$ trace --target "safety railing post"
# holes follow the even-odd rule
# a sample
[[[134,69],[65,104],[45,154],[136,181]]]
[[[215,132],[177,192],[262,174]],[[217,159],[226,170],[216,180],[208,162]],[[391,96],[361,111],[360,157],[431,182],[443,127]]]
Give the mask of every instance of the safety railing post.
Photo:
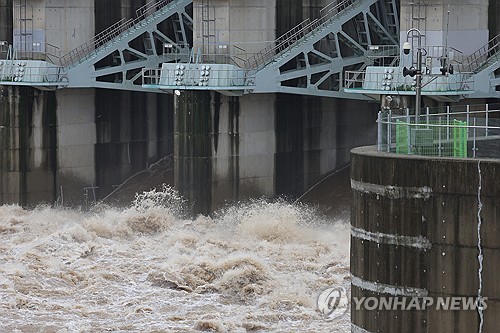
[[[378,130],[378,134],[377,141],[378,151],[382,151],[382,115],[382,111],[379,111],[378,114],[377,124]]]
[[[476,117],[474,117],[473,120],[473,127],[474,125],[473,132],[473,149],[472,147],[473,154],[473,158],[476,158],[476,149],[477,151],[476,142]]]
[[[450,107],[449,104],[446,108],[447,112],[447,136],[446,138],[448,142],[450,139]]]
[[[411,118],[409,110],[409,108],[406,108],[406,120],[405,120],[407,125],[406,127],[407,131],[406,136],[407,134],[407,140],[406,138],[407,146],[407,153],[410,154],[411,154],[412,150],[410,149],[412,148],[411,141],[411,127],[412,129],[411,122]]]
[[[438,128],[438,156],[441,157],[442,155],[442,140],[441,136],[442,126],[441,127],[442,123],[441,117],[438,118],[438,123],[440,126]]]
[[[469,137],[469,133],[470,119],[470,105],[467,105],[466,110],[467,110],[466,113],[466,120],[467,128],[466,132],[467,134],[467,138]]]
[[[489,132],[488,128],[489,122],[489,104],[486,104],[485,109],[486,113],[485,118],[485,137],[488,138]]]
[[[389,109],[387,123],[387,152],[389,153],[391,148],[392,142],[392,132],[391,134],[392,126],[392,111],[393,110]]]

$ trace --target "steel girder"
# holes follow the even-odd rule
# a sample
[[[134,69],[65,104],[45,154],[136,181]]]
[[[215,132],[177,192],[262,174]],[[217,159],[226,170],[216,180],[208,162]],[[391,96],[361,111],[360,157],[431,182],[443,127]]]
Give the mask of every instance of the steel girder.
[[[66,63],[68,88],[90,87],[139,91],[151,91],[151,89],[142,89],[141,72],[143,68],[157,68],[161,63],[179,61],[185,62],[189,60],[193,26],[192,9],[193,0],[173,0],[161,8],[151,8],[151,13],[133,24],[122,32],[114,36],[98,47],[93,48],[88,52],[82,52],[83,46],[73,51],[61,59]]]
[[[329,97],[369,99],[367,97],[344,93],[342,89],[344,70],[361,69],[370,64],[370,60],[367,54],[370,45],[399,45],[399,17],[397,0],[364,0],[362,1],[351,1],[352,5],[340,12],[332,19],[297,41],[275,56],[260,69],[255,70],[255,85],[251,93],[276,92]]]

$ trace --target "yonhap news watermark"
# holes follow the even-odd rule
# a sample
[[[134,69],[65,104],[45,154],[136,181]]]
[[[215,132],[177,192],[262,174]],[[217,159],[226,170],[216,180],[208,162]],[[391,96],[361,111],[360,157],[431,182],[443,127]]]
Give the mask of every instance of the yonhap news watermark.
[[[325,320],[330,321],[343,316],[351,308],[357,311],[363,310],[368,311],[423,311],[427,310],[448,311],[485,311],[488,306],[488,297],[441,296],[423,296],[418,297],[381,295],[377,297],[350,297],[346,289],[342,287],[331,287],[322,291],[317,298],[317,309]]]
[[[487,297],[462,297],[458,296],[440,297],[442,296],[434,297],[428,296],[424,297],[390,296],[382,296],[378,297],[352,297],[352,307],[356,310],[378,310],[421,311],[429,309],[434,309],[440,311],[454,311],[465,310],[476,311],[479,309],[486,310],[487,306]]]

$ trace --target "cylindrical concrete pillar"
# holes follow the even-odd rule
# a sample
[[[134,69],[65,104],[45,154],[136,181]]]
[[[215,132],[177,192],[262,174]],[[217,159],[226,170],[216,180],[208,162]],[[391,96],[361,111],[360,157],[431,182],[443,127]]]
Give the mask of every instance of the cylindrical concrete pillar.
[[[352,332],[418,333],[423,332],[478,332],[481,324],[485,333],[498,331],[497,319],[500,314],[500,289],[499,285],[500,239],[498,235],[500,184],[497,179],[500,168],[500,160],[461,159],[398,155],[378,152],[375,147],[356,148],[352,152],[351,183],[354,196],[351,218],[352,325]],[[475,302],[482,297],[487,298],[485,308],[481,310]]]
[[[193,212],[207,214],[211,211],[212,179],[212,131],[211,112],[210,108],[211,102],[211,93],[208,91],[186,91],[176,98],[174,120],[174,173],[176,189],[187,199],[191,202]]]

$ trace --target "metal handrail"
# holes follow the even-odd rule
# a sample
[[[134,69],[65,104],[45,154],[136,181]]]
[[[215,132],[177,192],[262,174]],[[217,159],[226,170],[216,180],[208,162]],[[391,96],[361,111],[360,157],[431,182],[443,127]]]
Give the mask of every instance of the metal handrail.
[[[399,63],[400,59],[400,50],[399,45],[369,45],[366,55],[367,57],[374,66],[376,61],[378,66],[395,66],[395,64]],[[370,64],[366,63],[363,69]]]
[[[162,0],[160,1],[152,0],[136,11],[136,17],[128,20],[122,19],[96,35],[93,38],[69,52],[61,58],[61,64],[66,67],[73,67],[78,64],[87,59],[99,48],[105,45],[131,28],[137,24],[151,16],[157,11],[178,0]]]
[[[499,57],[498,55],[500,52],[500,35],[498,35],[493,38],[486,44],[480,48],[468,57],[464,59],[463,64],[465,71],[469,72],[474,73],[484,65],[492,58],[495,57],[498,61]]]
[[[60,51],[59,47],[49,43],[45,42],[32,42],[28,43],[22,42],[16,42],[11,46],[17,51],[18,59],[31,60],[43,60],[52,62],[54,64],[59,65],[60,55]]]
[[[3,71],[0,71],[0,82],[5,83],[5,82],[26,83],[53,84],[62,84],[67,83],[67,73],[65,68],[56,65],[44,66],[38,66],[40,65],[33,66],[32,64],[22,60],[12,60],[7,63],[3,64]]]
[[[453,47],[447,46],[425,45],[421,47],[426,51],[425,58],[436,58],[449,59],[450,63],[463,64],[464,58],[463,52]],[[453,54],[453,57],[450,57],[450,54]]]
[[[345,71],[344,76],[344,89],[375,90],[386,91],[395,94],[404,94],[405,91],[414,91],[414,86],[412,86],[408,80],[404,78],[401,72],[394,74],[390,74],[392,78],[390,78],[391,84],[386,85],[382,85],[388,74],[383,66],[379,71],[372,71],[368,72],[365,70]],[[422,86],[424,92],[440,92],[444,94],[453,92],[466,94],[474,90],[474,80],[466,73],[459,73],[455,75],[456,80],[449,81],[447,76],[437,75],[426,75]],[[445,78],[445,82],[440,80]]]
[[[482,106],[480,110],[474,110],[479,106],[467,105],[465,111],[460,110],[464,106],[456,107],[460,109],[457,113],[449,105],[445,110],[438,108],[431,111],[429,107],[418,118],[407,109],[387,110],[379,112],[378,121],[378,137],[377,142],[379,150],[399,154],[403,154],[463,158],[475,158],[479,157],[500,158],[500,110],[487,104]]]
[[[336,0],[320,10],[320,17],[312,21],[311,22],[308,18],[278,38],[274,43],[269,45],[246,61],[245,66],[249,69],[260,69],[270,63],[274,57],[288,50],[299,41],[328,23],[339,14],[361,0]]]

